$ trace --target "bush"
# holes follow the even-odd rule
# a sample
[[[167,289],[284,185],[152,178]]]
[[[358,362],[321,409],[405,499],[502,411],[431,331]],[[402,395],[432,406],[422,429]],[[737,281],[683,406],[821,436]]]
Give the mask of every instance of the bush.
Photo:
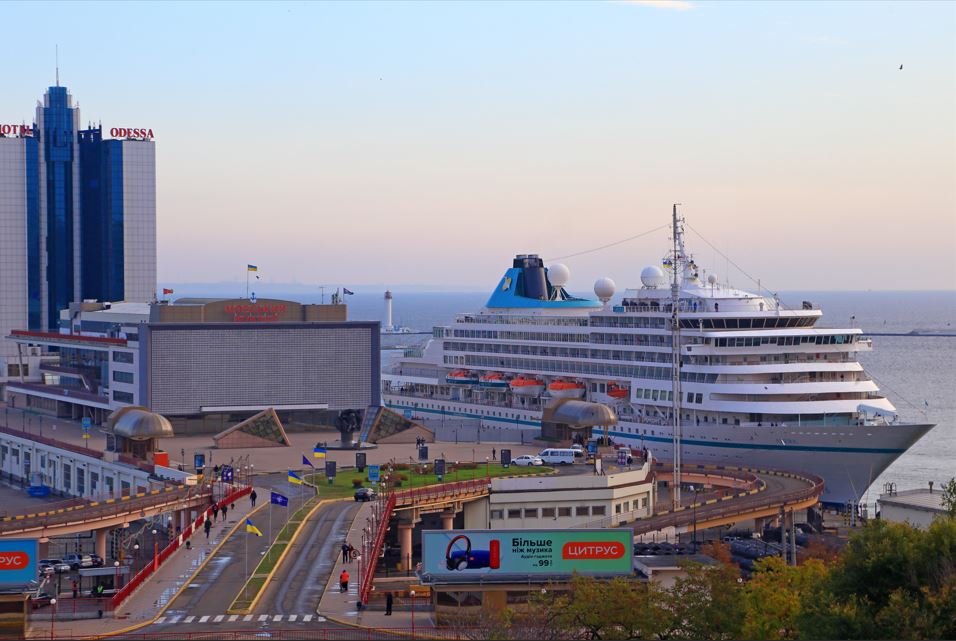
[[[392,484],[393,489],[394,488],[397,488],[402,487],[402,481],[400,480],[395,480]]]
[[[357,477],[352,479],[352,482],[353,488],[361,488],[363,485],[363,480],[361,477]]]
[[[463,462],[458,464],[458,469],[467,470],[472,470],[477,469],[478,466],[477,463],[471,462]]]
[[[409,464],[402,463],[398,463],[390,466],[392,470],[408,470],[409,468]]]
[[[408,475],[399,473],[401,474],[397,474],[393,477],[398,481],[400,482],[402,481],[406,481],[409,479]]]

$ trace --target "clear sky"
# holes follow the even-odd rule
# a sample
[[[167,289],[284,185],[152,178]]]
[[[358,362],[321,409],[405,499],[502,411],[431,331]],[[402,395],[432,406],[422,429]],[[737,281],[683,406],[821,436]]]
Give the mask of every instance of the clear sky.
[[[950,2],[840,2],[328,3],[264,3],[129,3],[5,4],[1,48],[7,63],[0,93],[0,122],[31,120],[35,103],[54,78],[54,46],[60,44],[60,78],[80,103],[82,118],[110,126],[151,127],[157,136],[159,279],[164,282],[241,280],[247,263],[257,263],[265,282],[325,283],[491,287],[516,252],[558,257],[616,241],[669,222],[671,202],[681,202],[690,225],[772,289],[955,289],[956,273],[956,4]],[[587,290],[596,276],[610,275],[620,287],[636,285],[641,267],[658,262],[669,242],[664,231],[608,250],[568,259],[574,290]],[[748,283],[692,233],[688,236],[699,263],[740,286]]]

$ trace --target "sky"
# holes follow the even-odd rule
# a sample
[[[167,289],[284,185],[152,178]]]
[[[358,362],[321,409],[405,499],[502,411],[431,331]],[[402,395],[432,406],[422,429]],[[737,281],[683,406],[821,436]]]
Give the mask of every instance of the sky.
[[[242,281],[247,263],[258,264],[263,283],[417,286],[451,290],[492,287],[516,253],[537,253],[550,260],[600,247],[667,225],[675,201],[688,221],[687,245],[701,267],[738,286],[752,285],[731,261],[772,290],[956,289],[956,3],[948,2],[621,2],[147,3],[5,4],[2,50],[8,62],[0,93],[0,122],[32,120],[35,104],[55,76],[55,47],[59,45],[60,79],[80,104],[82,119],[113,127],[150,127],[156,137],[159,278],[162,283]],[[666,229],[604,250],[561,259],[572,270],[571,289],[586,292],[596,277],[610,276],[620,288],[637,285],[642,267],[659,263],[669,244]]]

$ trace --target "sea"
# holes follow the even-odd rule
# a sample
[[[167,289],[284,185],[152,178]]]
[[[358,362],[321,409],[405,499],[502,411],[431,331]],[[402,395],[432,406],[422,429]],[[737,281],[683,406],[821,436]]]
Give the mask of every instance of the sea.
[[[873,336],[873,351],[860,353],[859,360],[871,377],[896,407],[903,421],[932,423],[937,426],[872,482],[864,502],[872,505],[887,483],[895,483],[897,490],[924,488],[932,480],[936,487],[956,475],[956,291],[876,291],[780,292],[780,298],[787,306],[799,308],[804,300],[822,309],[821,327],[858,327]],[[393,319],[395,324],[430,333],[433,326],[451,324],[456,314],[478,311],[490,295],[484,292],[401,292],[393,295]],[[358,292],[347,298],[350,320],[384,320],[384,292],[375,294]],[[429,335],[392,335],[384,337],[383,345],[408,346],[425,343]],[[319,302],[318,294],[312,299],[299,293],[288,298],[305,302]],[[924,335],[884,336],[879,334],[908,334],[915,331]],[[284,298],[280,292],[269,292],[269,297]]]

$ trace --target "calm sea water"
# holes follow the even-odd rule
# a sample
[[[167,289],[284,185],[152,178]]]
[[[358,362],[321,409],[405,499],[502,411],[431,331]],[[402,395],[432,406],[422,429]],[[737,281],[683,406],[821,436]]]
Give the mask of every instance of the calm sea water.
[[[920,337],[874,336],[874,351],[859,355],[862,365],[897,408],[904,420],[935,423],[937,427],[891,465],[871,486],[868,503],[876,499],[885,482],[896,482],[898,489],[924,488],[930,479],[938,485],[956,474],[956,337]],[[956,292],[788,292],[780,295],[787,305],[797,306],[805,299],[824,309],[821,326],[840,327],[856,326],[870,332],[908,332],[914,329],[956,333]],[[484,306],[488,293],[397,293],[393,302],[394,322],[423,331],[451,322],[457,313],[475,311]],[[350,319],[384,320],[384,302],[381,294],[357,294],[348,298]],[[386,336],[385,344],[412,344],[428,337]]]

